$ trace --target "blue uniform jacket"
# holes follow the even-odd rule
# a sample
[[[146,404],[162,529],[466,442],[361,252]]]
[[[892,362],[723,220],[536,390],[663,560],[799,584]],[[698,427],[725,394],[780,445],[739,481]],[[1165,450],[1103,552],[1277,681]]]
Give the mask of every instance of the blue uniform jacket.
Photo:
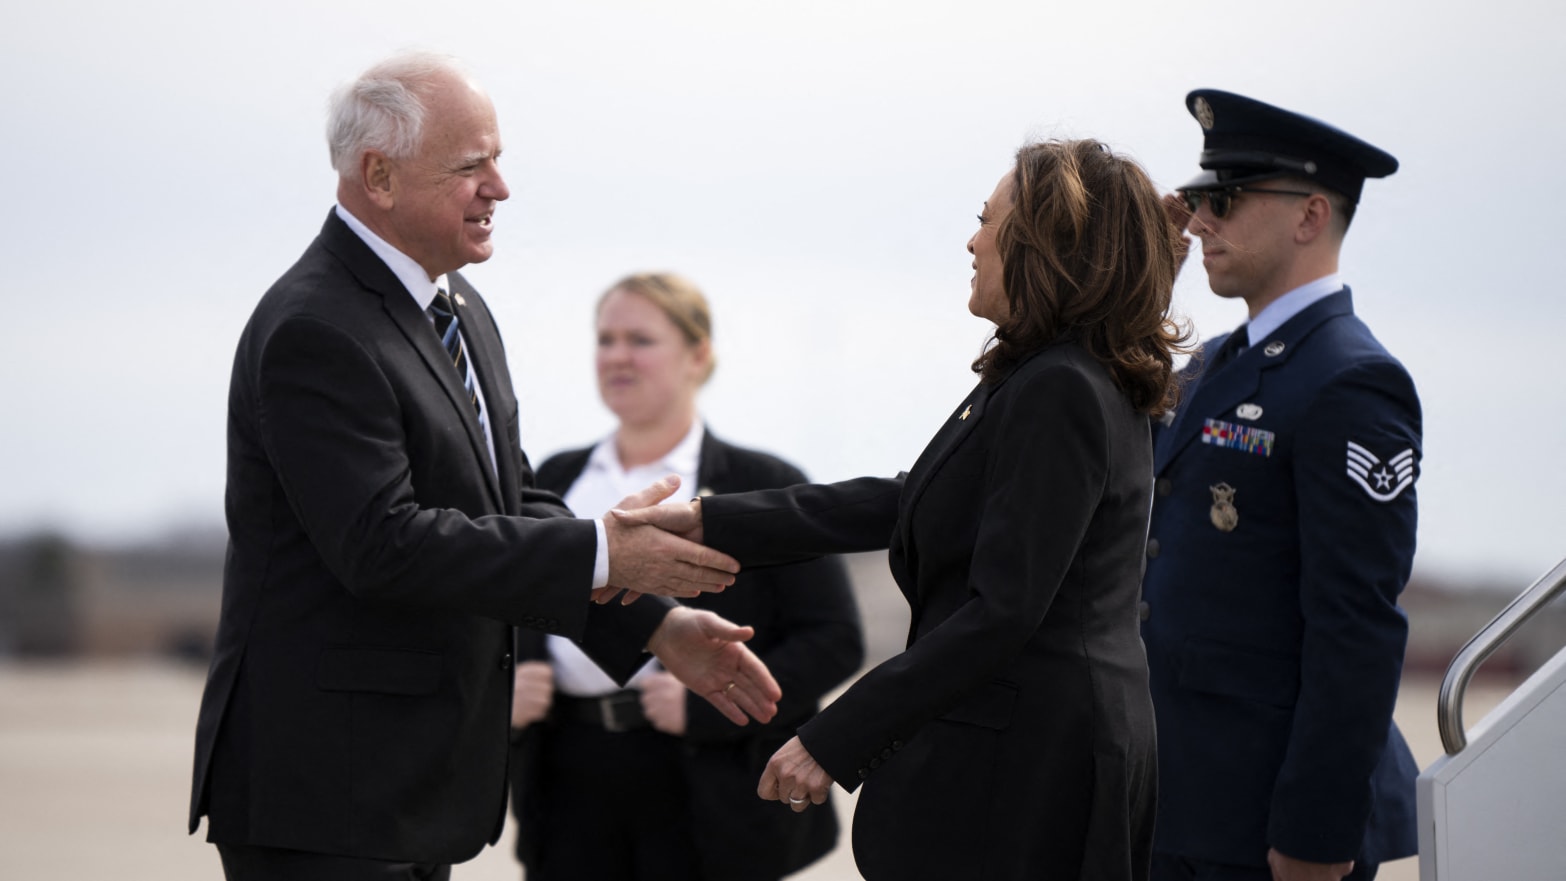
[[[1406,641],[1407,620],[1396,601],[1410,574],[1415,542],[1422,413],[1412,378],[1354,315],[1347,288],[1312,305],[1229,362],[1202,375],[1201,356],[1193,360],[1176,417],[1155,438],[1155,492],[1142,611],[1159,739],[1159,799],[1155,851],[1218,862],[1264,867],[1269,846],[1298,859],[1385,861],[1415,853],[1414,780],[1418,769],[1392,718]]]

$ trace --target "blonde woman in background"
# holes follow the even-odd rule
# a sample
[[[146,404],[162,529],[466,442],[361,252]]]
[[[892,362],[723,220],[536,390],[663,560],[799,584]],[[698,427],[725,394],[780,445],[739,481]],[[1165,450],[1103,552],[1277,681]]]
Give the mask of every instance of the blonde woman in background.
[[[769,757],[817,712],[820,698],[856,671],[864,655],[858,615],[841,561],[824,559],[794,565],[748,570],[728,590],[689,601],[757,631],[749,646],[769,667],[785,694],[770,724],[736,727],[652,662],[621,690],[568,640],[520,630],[512,760],[513,808],[519,822],[517,852],[530,881],[645,881],[674,878],[708,881],[775,881],[826,854],[837,842],[837,821],[831,809],[802,815],[755,797],[755,786]],[[560,493],[579,516],[600,516],[627,495],[621,488],[676,472],[685,487],[716,493],[783,487],[806,480],[798,468],[771,455],[730,445],[710,433],[697,412],[697,395],[714,370],[711,312],[703,295],[690,281],[667,272],[632,275],[613,285],[598,301],[596,363],[600,397],[620,422],[615,432],[594,446],[557,454],[537,469],[539,486]]]

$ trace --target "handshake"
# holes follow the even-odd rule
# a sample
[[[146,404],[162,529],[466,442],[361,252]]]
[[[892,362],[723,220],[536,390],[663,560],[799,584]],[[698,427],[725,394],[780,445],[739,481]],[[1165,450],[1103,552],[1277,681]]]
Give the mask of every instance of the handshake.
[[[700,503],[658,505],[680,487],[679,477],[671,475],[626,498],[602,519],[609,548],[609,586],[593,590],[592,601],[604,605],[623,593],[622,604],[629,604],[645,594],[690,598],[709,591],[721,591],[733,582],[740,565],[732,558],[701,545]],[[745,725],[749,716],[765,723],[775,715],[781,690],[763,663],[742,644],[754,635],[754,628],[738,626],[709,611],[674,606],[652,635],[647,646],[669,672],[739,725]]]
[[[702,537],[700,503],[694,500],[683,504],[660,505],[678,489],[681,481],[673,474],[628,497],[603,517],[609,556],[609,585],[593,591],[593,601],[604,605],[623,592],[622,604],[629,604],[644,594],[689,598],[704,592],[719,592],[732,583],[740,567],[735,559],[700,544]]]
[[[627,498],[602,518],[609,545],[609,585],[593,591],[593,601],[604,605],[619,596],[626,605],[646,594],[687,598],[726,589],[740,568],[737,560],[701,544],[703,535],[700,501],[660,505],[679,488],[679,478],[671,475]],[[765,665],[742,644],[755,633],[751,627],[739,627],[710,612],[676,607],[649,640],[649,647],[668,671],[737,724],[746,724],[747,715],[765,723],[774,716],[781,691]],[[796,812],[824,803],[832,780],[794,737],[772,757],[757,788],[760,798],[785,802]]]

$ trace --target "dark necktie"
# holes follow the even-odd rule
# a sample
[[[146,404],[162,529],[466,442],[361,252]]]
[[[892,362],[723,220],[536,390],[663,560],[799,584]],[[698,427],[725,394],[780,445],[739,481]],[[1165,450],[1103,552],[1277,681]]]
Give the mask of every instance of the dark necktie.
[[[449,295],[443,288],[438,288],[430,308],[434,321],[434,326],[455,366],[476,412],[482,417],[482,410],[474,383],[474,377],[470,369],[464,346],[459,330],[459,320],[455,314],[453,304]]]
[[[1248,331],[1245,326],[1241,326],[1232,333],[1214,355],[1209,370],[1216,370],[1230,361],[1244,349],[1248,346]]]

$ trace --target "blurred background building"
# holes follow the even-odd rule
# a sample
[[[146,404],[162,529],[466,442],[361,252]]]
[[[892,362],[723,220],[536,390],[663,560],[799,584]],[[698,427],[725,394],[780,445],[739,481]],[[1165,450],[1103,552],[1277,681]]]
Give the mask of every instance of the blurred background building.
[[[0,540],[0,659],[98,659],[167,657],[203,666],[209,658],[219,612],[226,536],[220,530],[191,530],[146,543],[110,546],[78,544],[57,533],[46,532]],[[1528,584],[1454,579],[1418,571],[1400,599],[1411,624],[1405,667],[1408,675],[1439,676],[1462,645]],[[907,615],[880,553],[849,557],[856,591],[865,614],[870,653],[877,661],[902,648]],[[1557,603],[1508,642],[1481,669],[1481,675],[1519,681],[1566,644],[1566,606]]]

